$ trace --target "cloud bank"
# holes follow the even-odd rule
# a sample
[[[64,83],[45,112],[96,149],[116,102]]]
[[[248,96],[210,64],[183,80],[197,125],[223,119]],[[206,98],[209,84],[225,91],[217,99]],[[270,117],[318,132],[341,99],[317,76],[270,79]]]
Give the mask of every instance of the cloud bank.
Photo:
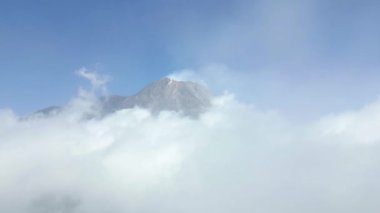
[[[241,103],[228,93],[214,98],[212,108],[197,119],[191,119],[172,112],[163,112],[156,116],[143,109],[125,109],[103,118],[82,119],[85,114],[97,112],[97,104],[92,97],[81,93],[59,113],[46,117],[34,117],[22,120],[10,110],[0,109],[0,212],[18,213],[27,212],[78,212],[82,213],[113,212],[177,212],[287,212],[291,213],[312,212],[378,212],[380,208],[377,197],[380,192],[379,176],[380,172],[380,132],[380,100],[368,105],[359,110],[329,115],[309,123],[291,123],[282,115],[274,111],[261,111],[248,104]]]

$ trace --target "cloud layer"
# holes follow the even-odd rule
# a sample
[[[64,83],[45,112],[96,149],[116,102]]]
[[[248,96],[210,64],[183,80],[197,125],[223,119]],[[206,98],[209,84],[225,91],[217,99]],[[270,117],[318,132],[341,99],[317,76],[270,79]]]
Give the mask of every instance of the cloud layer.
[[[379,146],[380,138],[380,102],[375,102],[358,110],[326,116],[308,124],[292,123],[275,111],[261,111],[248,104],[241,103],[231,94],[225,94],[214,98],[212,108],[197,119],[183,117],[173,112],[163,112],[156,116],[143,109],[126,109],[102,118],[84,119],[85,115],[92,114],[98,110],[96,101],[90,95],[77,95],[61,113],[45,117],[34,116],[27,119],[21,119],[10,110],[0,109],[0,211],[12,213],[31,212],[79,212],[83,213],[112,212],[227,212],[349,212],[377,212],[380,208],[376,197],[380,190],[379,178],[380,168]]]

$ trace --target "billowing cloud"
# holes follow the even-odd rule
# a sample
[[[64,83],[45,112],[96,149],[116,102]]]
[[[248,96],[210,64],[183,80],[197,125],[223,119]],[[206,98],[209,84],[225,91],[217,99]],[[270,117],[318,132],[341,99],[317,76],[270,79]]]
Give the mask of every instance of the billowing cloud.
[[[98,104],[93,99],[80,95],[72,100],[60,113],[46,117],[32,117],[22,120],[10,110],[0,110],[0,211],[13,213],[30,212],[78,212],[82,213],[113,212],[266,212],[377,212],[380,208],[377,199],[380,188],[378,179],[380,171],[380,135],[377,130],[380,126],[380,109],[378,101],[359,110],[327,116],[310,123],[292,123],[276,111],[261,111],[248,104],[242,104],[229,93],[214,98],[212,108],[197,119],[187,118],[173,112],[165,112],[155,115],[144,109],[125,109],[102,118],[82,119],[85,114],[96,112]]]

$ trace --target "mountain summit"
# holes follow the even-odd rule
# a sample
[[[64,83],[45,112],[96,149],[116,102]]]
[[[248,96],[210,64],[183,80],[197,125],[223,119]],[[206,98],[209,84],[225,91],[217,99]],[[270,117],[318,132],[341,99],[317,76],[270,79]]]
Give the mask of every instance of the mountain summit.
[[[211,104],[211,94],[206,87],[196,83],[188,81],[179,81],[169,78],[164,78],[150,84],[134,95],[126,97],[118,96],[110,96],[103,99],[104,112],[108,113],[122,109],[128,108],[139,107],[148,109],[155,113],[162,111],[175,111],[185,114],[183,115],[196,116],[205,111]]]
[[[165,77],[150,84],[134,95],[128,96],[118,96],[120,95],[104,96],[99,98],[102,114],[105,115],[115,112],[119,110],[138,107],[148,109],[154,114],[156,114],[162,111],[175,111],[187,116],[196,117],[201,113],[206,111],[211,105],[211,101],[212,95],[205,86],[189,81],[179,81]],[[60,107],[50,107],[37,111],[34,115],[48,116],[58,113],[63,109]]]

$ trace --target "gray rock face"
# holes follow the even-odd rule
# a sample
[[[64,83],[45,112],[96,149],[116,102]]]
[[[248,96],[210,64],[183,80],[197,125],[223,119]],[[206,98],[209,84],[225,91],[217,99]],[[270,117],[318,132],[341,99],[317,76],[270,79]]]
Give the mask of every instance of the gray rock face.
[[[186,81],[178,81],[168,78],[164,78],[149,85],[136,94],[135,95],[123,98],[119,96],[110,96],[104,105],[107,111],[114,111],[127,108],[139,107],[149,109],[154,113],[157,113],[161,111],[174,111],[182,113],[185,115],[196,116],[205,111],[211,104],[211,95],[207,88],[199,84]]]
[[[195,117],[207,110],[207,108],[211,106],[211,94],[206,87],[196,83],[188,81],[178,81],[168,78],[164,78],[150,84],[134,95],[130,96],[113,96],[101,97],[100,100],[102,110],[102,114],[106,115],[123,109],[138,107],[148,109],[152,111],[152,113],[156,114],[162,111],[175,111],[187,116]],[[53,108],[47,108],[39,111],[37,113],[49,115],[60,110],[60,107],[51,107]]]

